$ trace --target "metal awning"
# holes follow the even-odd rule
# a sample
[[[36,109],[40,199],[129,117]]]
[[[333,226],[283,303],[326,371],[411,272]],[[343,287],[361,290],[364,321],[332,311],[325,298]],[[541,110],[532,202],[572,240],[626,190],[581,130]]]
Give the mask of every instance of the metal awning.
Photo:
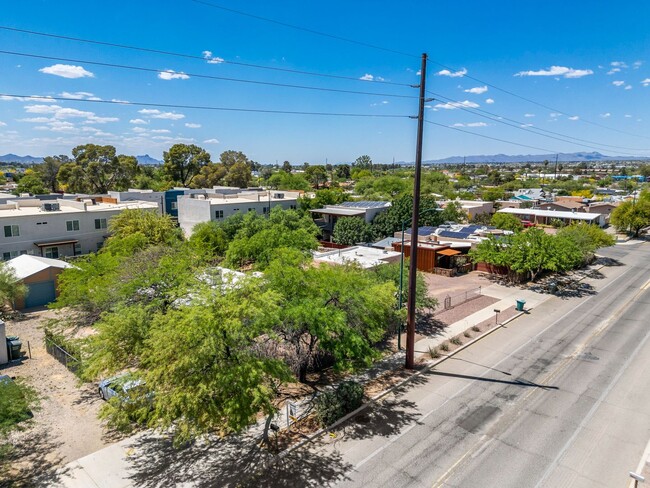
[[[321,208],[319,209],[311,209],[310,212],[319,214],[339,216],[362,216],[366,213],[364,209],[344,208]]]
[[[70,240],[48,241],[39,242],[35,242],[34,244],[39,247],[48,247],[53,246],[70,244],[74,244],[78,243],[78,240],[74,240],[70,239]]]
[[[461,254],[461,252],[457,250],[451,249],[445,249],[437,252],[438,255],[451,256]]]

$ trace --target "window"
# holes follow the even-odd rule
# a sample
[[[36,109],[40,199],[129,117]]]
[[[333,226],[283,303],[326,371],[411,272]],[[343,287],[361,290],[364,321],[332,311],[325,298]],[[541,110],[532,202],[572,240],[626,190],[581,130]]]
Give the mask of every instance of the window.
[[[290,205],[290,207],[292,210],[296,210],[297,208],[297,206],[295,205]]]
[[[98,242],[96,248],[97,246],[97,251],[99,251],[103,246],[103,242]]]
[[[74,246],[74,254],[75,256],[80,254],[82,253],[81,244],[79,243],[75,243]]]
[[[7,237],[16,237],[20,236],[19,227],[18,225],[5,225],[4,228],[4,236]]]
[[[103,219],[95,219],[95,229],[106,229],[107,227],[107,221],[104,217]]]
[[[26,251],[21,251],[19,254],[19,251],[12,251],[10,252],[3,252],[3,260],[6,261],[7,261],[18,256],[20,254],[24,254],[25,252]]]
[[[218,210],[216,211],[215,212],[215,218],[218,219],[222,219],[223,217],[223,210]]]
[[[79,224],[79,220],[74,220],[70,221],[66,221],[66,225],[67,231],[79,231],[80,227]]]
[[[178,205],[177,202],[171,202],[171,207],[170,205],[171,210],[176,210],[178,209]]]
[[[59,256],[58,247],[50,247],[45,249],[45,257],[47,258],[58,259]]]
[[[268,214],[269,212],[269,207],[263,207],[263,214]]]

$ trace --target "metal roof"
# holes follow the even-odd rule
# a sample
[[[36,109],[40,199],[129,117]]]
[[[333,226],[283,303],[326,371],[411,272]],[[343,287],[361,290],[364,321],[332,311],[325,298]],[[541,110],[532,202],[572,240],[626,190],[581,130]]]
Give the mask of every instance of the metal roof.
[[[383,208],[391,205],[389,202],[379,201],[350,201],[348,202],[344,202],[337,205],[342,207],[361,208],[369,209],[372,208]]]
[[[329,208],[311,209],[310,212],[315,213],[330,215],[341,216],[361,216],[365,215],[365,209],[343,208],[335,207]]]
[[[541,210],[539,209],[528,209],[506,208],[498,211],[498,213],[506,213],[520,215],[536,216],[545,217],[581,220],[596,220],[602,215],[598,213],[575,212],[569,211]]]

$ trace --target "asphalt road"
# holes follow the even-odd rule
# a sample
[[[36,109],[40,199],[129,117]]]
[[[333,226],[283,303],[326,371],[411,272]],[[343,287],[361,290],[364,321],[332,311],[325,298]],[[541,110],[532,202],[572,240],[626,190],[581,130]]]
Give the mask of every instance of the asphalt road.
[[[574,298],[552,298],[504,329],[499,330],[440,365],[340,429],[294,454],[295,464],[289,460],[268,472],[262,485],[385,487],[626,487],[629,480],[628,471],[636,469],[650,436],[650,305],[650,245],[616,246],[603,253],[620,261],[620,265],[607,268],[605,278],[592,280],[596,290],[576,289]]]

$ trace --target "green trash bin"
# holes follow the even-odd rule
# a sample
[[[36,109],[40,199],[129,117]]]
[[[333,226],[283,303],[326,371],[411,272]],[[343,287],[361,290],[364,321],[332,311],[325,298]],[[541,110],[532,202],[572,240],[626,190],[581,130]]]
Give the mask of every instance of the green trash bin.
[[[10,336],[6,338],[6,343],[9,359],[12,360],[18,359],[22,357],[21,351],[22,343],[19,338],[20,337],[14,336]]]
[[[516,301],[516,310],[519,311],[524,311],[524,306],[526,302],[527,301],[523,299],[519,299],[517,300]]]

